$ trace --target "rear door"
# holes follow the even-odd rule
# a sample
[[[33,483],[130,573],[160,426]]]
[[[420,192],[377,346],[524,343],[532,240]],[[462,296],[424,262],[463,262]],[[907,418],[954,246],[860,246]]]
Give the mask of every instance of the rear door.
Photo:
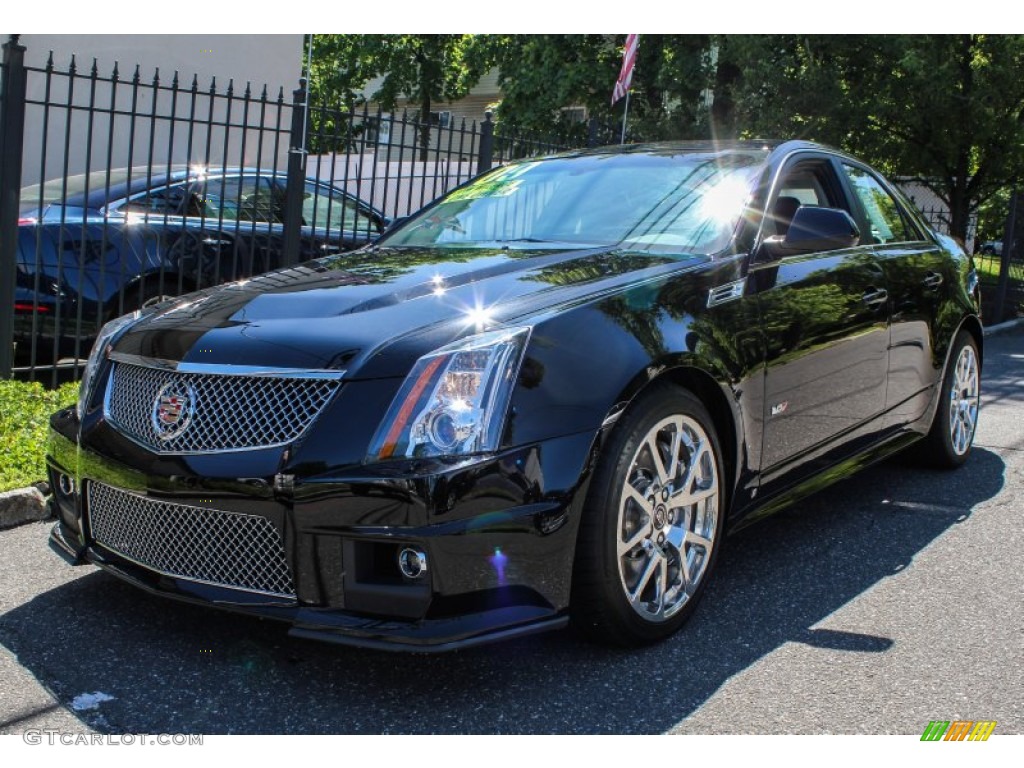
[[[895,193],[872,170],[850,161],[842,161],[842,174],[849,185],[855,208],[854,214],[864,233],[863,242],[872,246],[872,251],[885,273],[892,308],[888,375],[887,406],[892,424],[905,424],[920,417],[927,407],[932,385],[936,382],[939,370],[935,356],[933,325],[942,296],[957,278],[953,265],[936,244],[928,239]]]

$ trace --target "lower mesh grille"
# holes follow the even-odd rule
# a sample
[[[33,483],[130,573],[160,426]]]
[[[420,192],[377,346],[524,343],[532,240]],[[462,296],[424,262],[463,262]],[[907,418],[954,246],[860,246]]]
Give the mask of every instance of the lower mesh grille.
[[[265,517],[189,506],[151,499],[90,481],[87,485],[87,511],[93,537],[102,546],[158,573],[226,587],[293,598],[295,593],[281,538],[275,526]]]

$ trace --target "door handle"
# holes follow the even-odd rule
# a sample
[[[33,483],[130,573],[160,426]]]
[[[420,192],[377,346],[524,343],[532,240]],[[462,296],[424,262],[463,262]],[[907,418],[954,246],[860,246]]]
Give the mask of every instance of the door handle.
[[[928,272],[922,283],[928,288],[936,288],[941,285],[943,281],[943,277],[941,274],[934,272]]]
[[[874,307],[882,304],[887,301],[888,295],[887,290],[883,289],[877,290],[870,290],[865,293],[862,298],[863,302],[868,305]]]

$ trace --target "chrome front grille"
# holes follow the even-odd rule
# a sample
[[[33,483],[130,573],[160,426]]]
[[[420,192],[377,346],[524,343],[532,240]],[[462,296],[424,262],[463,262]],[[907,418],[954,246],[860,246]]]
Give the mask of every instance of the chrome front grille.
[[[323,375],[251,374],[196,372],[133,364],[115,361],[108,385],[105,407],[107,418],[119,431],[150,450],[177,454],[217,452],[278,446],[292,442],[306,430],[340,385],[339,376],[331,371]]]
[[[87,513],[93,537],[96,542],[144,567],[162,574],[210,584],[294,599],[295,593],[281,538],[275,526],[266,517],[201,508],[158,500],[119,490],[97,482],[87,482]]]

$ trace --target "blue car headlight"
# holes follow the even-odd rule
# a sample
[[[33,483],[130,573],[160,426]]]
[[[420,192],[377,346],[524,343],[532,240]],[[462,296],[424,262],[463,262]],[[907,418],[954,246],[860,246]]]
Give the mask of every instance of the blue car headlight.
[[[513,328],[478,334],[438,349],[420,358],[404,382],[371,442],[368,459],[374,461],[401,458],[441,456],[457,456],[493,451],[498,447],[511,395],[530,333],[531,328]]]
[[[80,421],[91,397],[100,363],[114,339],[142,316],[140,311],[136,311],[110,321],[103,326],[95,341],[86,364],[81,381],[76,412]]]

